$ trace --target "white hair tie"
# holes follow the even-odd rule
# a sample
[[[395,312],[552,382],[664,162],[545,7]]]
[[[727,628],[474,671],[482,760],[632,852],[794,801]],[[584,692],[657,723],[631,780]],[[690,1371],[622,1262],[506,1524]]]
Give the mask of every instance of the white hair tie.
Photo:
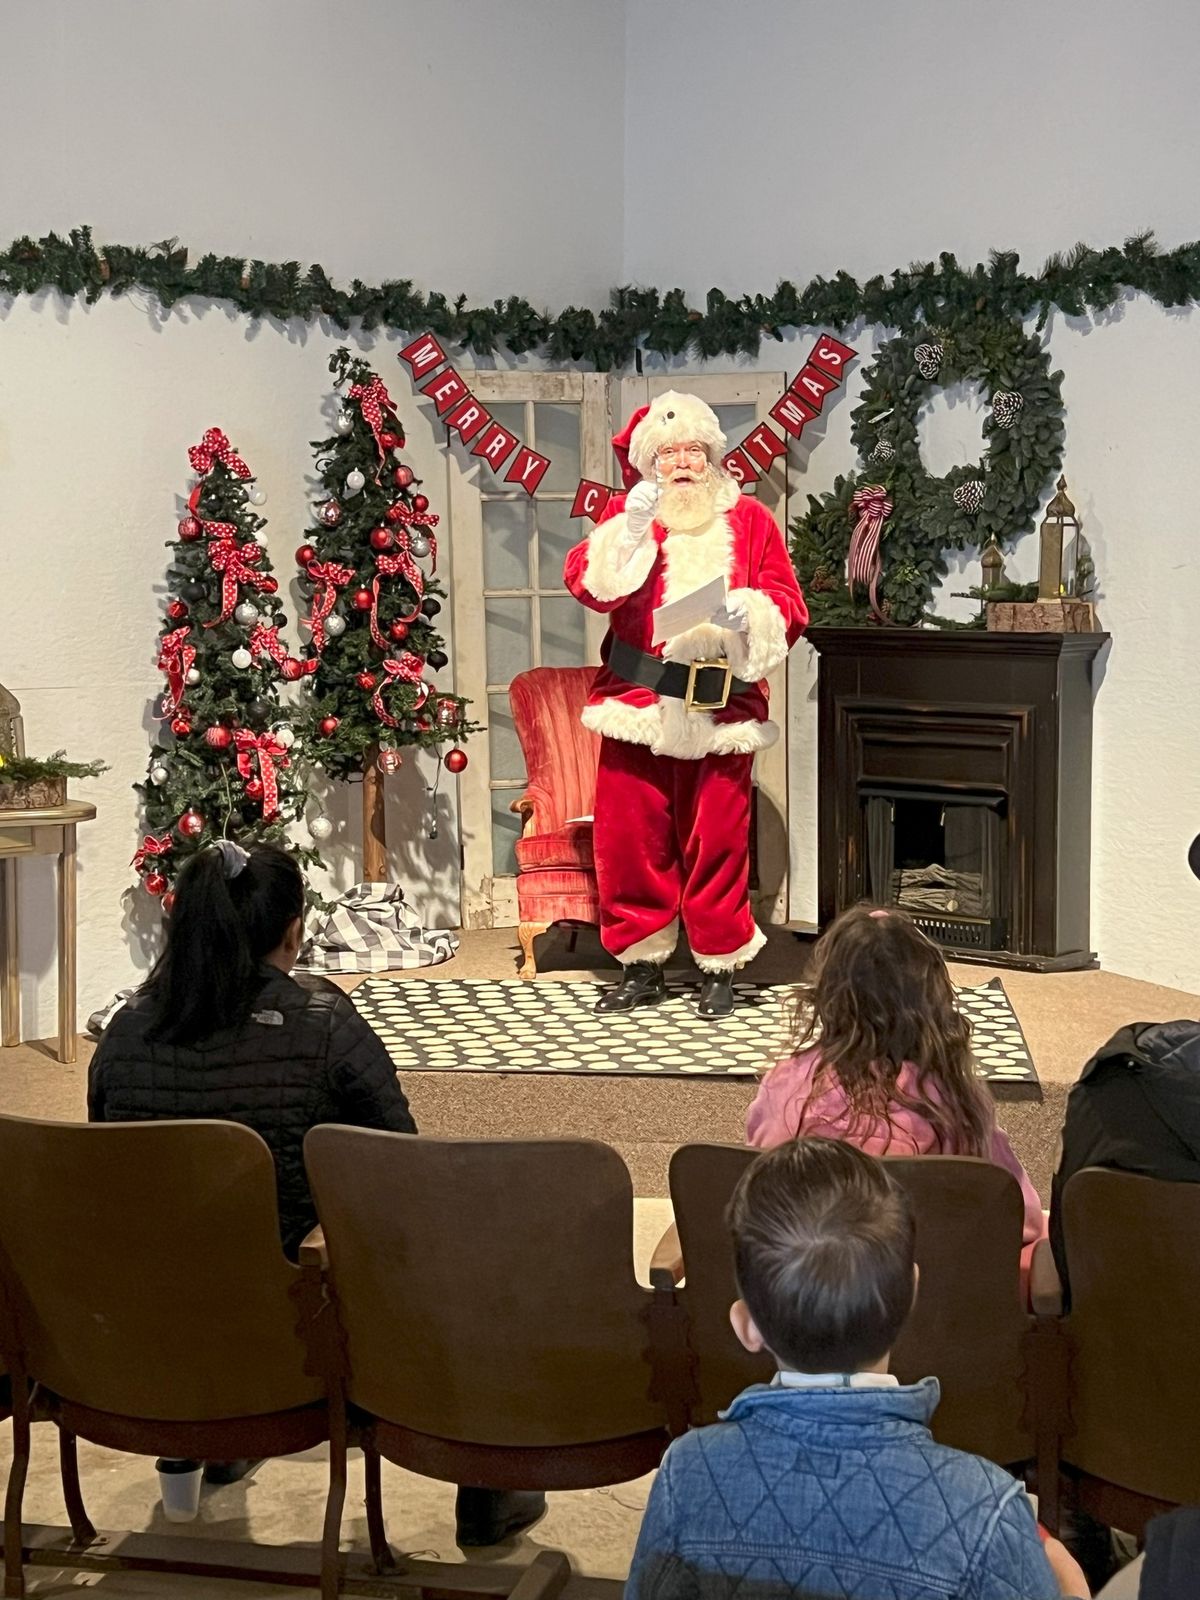
[[[228,880],[236,878],[245,868],[249,862],[250,856],[247,850],[232,840],[223,839],[216,842],[213,847],[222,856],[224,877]]]

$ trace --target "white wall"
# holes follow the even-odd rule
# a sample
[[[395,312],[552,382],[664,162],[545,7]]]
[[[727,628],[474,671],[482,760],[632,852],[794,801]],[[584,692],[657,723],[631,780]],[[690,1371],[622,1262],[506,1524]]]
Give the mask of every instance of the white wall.
[[[342,1],[336,5],[307,0],[116,0],[108,6],[52,0],[38,8],[9,8],[0,76],[0,227],[7,238],[90,222],[98,239],[137,244],[173,235],[193,248],[321,262],[337,281],[409,276],[421,287],[485,297],[522,293],[549,306],[599,300],[620,275],[622,14],[544,0]],[[191,477],[185,449],[212,423],[224,427],[268,492],[270,555],[284,583],[307,524],[311,439],[329,434],[329,352],[345,338],[329,327],[251,323],[219,306],[185,303],[169,313],[139,297],[87,306],[50,295],[0,304],[0,678],[21,699],[31,752],[104,758],[113,770],[72,790],[100,806],[100,819],[80,830],[80,1008],[83,1016],[147,966],[159,921],[144,892],[126,896],[140,817],[131,784],[146,774],[166,550]],[[458,852],[454,781],[443,776],[439,840],[428,841],[424,777],[409,763],[390,785],[388,832],[396,877],[430,925],[458,924]],[[54,883],[48,861],[21,867],[22,985],[27,1034],[54,1028]],[[446,511],[447,455],[395,354],[399,340],[353,339],[389,383],[434,510]],[[360,791],[338,789],[329,804],[339,832],[325,849],[339,885],[352,881]]]
[[[738,295],[844,268],[860,279],[951,249],[971,264],[993,247],[1019,249],[1032,270],[1080,237],[1102,246],[1149,226],[1168,247],[1200,235],[1192,172],[1200,119],[1194,81],[1200,14],[1188,0],[1152,0],[1136,9],[1099,0],[917,0],[775,5],[765,0],[628,0],[625,281],[686,288],[697,304],[711,285]],[[1200,992],[1200,887],[1186,869],[1186,847],[1200,828],[1200,678],[1195,670],[1192,620],[1200,570],[1195,541],[1192,428],[1200,369],[1200,318],[1132,298],[1095,324],[1054,316],[1049,333],[1052,362],[1063,370],[1067,426],[1065,472],[1097,558],[1102,622],[1114,639],[1097,677],[1093,828],[1093,942],[1108,969]],[[815,660],[802,645],[792,663],[793,916],[815,913]],[[792,449],[796,509],[856,463],[848,429],[859,378],[852,376],[815,450]],[[796,370],[812,331],[764,348],[758,368]],[[1036,575],[1035,538],[1026,539],[1009,571],[1022,580]],[[963,412],[933,423],[929,448],[946,445]],[[865,358],[886,330],[854,328],[850,336]],[[947,590],[979,581],[977,560],[951,574]],[[977,453],[962,442],[941,468]]]

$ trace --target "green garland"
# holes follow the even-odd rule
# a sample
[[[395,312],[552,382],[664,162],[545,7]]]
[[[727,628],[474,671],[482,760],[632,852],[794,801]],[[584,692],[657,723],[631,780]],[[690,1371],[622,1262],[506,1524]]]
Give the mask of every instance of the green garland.
[[[867,593],[846,587],[846,558],[855,517],[852,502],[855,491],[868,484],[884,485],[893,504],[880,545],[883,570],[878,592],[886,617],[897,624],[915,625],[924,620],[936,580],[947,573],[945,552],[979,547],[993,538],[1007,548],[1033,524],[1045,489],[1061,466],[1064,431],[1060,372],[1051,372],[1048,354],[1038,338],[1027,335],[1020,321],[971,316],[957,326],[921,327],[884,343],[866,374],[861,399],[852,414],[852,440],[864,465],[856,475],[836,478],[832,493],[808,497],[809,511],[791,523],[793,558],[815,622],[836,626],[872,621]],[[993,406],[983,425],[986,447],[982,462],[956,467],[940,478],[926,471],[920,453],[917,419],[932,390],[967,379],[982,381]]]
[[[465,295],[423,294],[407,279],[337,288],[322,267],[205,254],[191,266],[188,251],[172,239],[148,246],[94,245],[89,227],[79,227],[66,236],[20,237],[0,255],[0,294],[34,294],[50,289],[94,303],[102,296],[146,291],[167,308],[186,296],[229,302],[252,318],[327,319],[339,330],[358,320],[365,330],[430,331],[479,356],[504,347],[515,356],[542,349],[551,362],[586,362],[600,371],[627,365],[645,351],[664,356],[756,356],[765,338],[781,340],[788,328],[812,327],[844,330],[858,321],[903,329],[923,323],[962,323],[967,317],[1024,318],[1036,310],[1040,331],[1054,306],[1076,317],[1110,309],[1128,289],[1143,292],[1166,308],[1200,301],[1200,241],[1161,252],[1149,232],[1099,251],[1082,244],[1065,255],[1053,255],[1037,276],[1022,272],[1016,252],[993,252],[987,265],[962,267],[952,254],[859,284],[848,272],[811,280],[803,290],[783,280],[772,295],[744,295],[735,300],[712,288],[703,311],[688,306],[683,291],[618,287],[602,312],[570,306],[552,317],[518,295],[471,307]]]
[[[59,749],[49,757],[40,759],[32,757],[11,755],[0,751],[0,782],[25,782],[57,777],[80,778],[96,777],[109,770],[108,766],[99,761],[75,762],[66,759],[65,751]]]

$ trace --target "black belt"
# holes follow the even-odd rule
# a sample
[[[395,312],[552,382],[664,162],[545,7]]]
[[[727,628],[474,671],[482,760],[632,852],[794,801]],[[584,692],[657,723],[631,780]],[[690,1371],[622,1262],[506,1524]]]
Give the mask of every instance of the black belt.
[[[689,710],[706,711],[723,709],[732,695],[751,690],[755,685],[736,678],[726,660],[707,660],[688,663],[670,662],[642,651],[624,641],[614,638],[605,661],[612,672],[628,682],[672,698],[682,699]]]

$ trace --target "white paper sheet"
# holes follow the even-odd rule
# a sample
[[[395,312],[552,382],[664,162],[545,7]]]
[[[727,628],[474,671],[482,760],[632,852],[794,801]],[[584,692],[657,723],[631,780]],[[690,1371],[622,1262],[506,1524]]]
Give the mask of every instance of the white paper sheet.
[[[656,609],[653,614],[654,626],[653,643],[657,644],[674,637],[696,626],[710,621],[717,610],[726,604],[726,581],[724,576],[717,576],[704,585],[677,600]]]

